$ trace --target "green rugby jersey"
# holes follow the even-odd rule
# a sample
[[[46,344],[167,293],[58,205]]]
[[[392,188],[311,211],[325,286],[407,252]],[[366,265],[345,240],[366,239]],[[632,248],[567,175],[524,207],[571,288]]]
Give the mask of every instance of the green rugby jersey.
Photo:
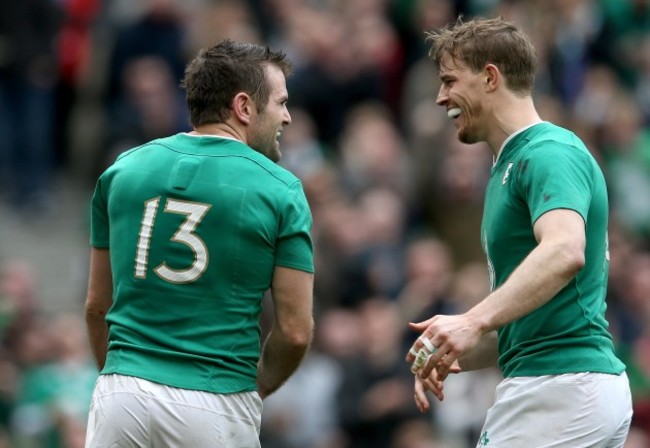
[[[492,291],[501,285],[537,244],[533,231],[533,225],[542,214],[554,209],[570,209],[580,213],[586,224],[586,264],[573,280],[550,301],[530,314],[498,329],[499,365],[506,377],[544,375],[582,372],[621,373],[625,365],[615,356],[613,343],[605,317],[606,305],[605,301],[609,261],[607,242],[608,202],[605,180],[599,166],[579,138],[571,132],[544,121],[515,135],[506,143],[493,166],[487,188],[481,231],[482,245],[487,256]]]
[[[107,316],[109,328],[109,350],[102,374],[116,373],[138,377],[175,387],[219,393],[232,393],[256,390],[256,365],[260,355],[260,332],[259,319],[263,294],[270,286],[275,265],[313,273],[313,252],[310,234],[312,218],[300,181],[291,173],[239,141],[211,136],[196,136],[183,133],[156,140],[122,154],[99,178],[92,201],[91,246],[98,248],[109,248],[114,285],[113,304]]]

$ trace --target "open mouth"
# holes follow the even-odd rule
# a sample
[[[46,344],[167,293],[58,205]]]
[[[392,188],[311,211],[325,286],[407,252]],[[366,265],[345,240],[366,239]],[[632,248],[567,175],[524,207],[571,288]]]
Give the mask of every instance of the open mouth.
[[[459,108],[452,108],[447,111],[448,118],[454,119],[458,117],[462,112],[463,111]]]

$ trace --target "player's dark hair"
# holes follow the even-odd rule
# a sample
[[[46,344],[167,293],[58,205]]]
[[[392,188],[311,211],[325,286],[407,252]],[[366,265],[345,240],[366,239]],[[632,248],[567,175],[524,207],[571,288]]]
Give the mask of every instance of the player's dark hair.
[[[428,55],[440,69],[444,56],[449,55],[453,61],[460,61],[476,73],[484,69],[487,64],[493,64],[498,67],[505,79],[507,86],[513,91],[520,94],[530,94],[533,88],[537,64],[536,51],[530,39],[518,26],[499,17],[493,18],[478,18],[465,22],[460,16],[452,26],[427,33],[426,42],[432,44]]]
[[[229,117],[233,98],[242,91],[250,95],[256,103],[259,113],[263,110],[269,99],[270,93],[270,86],[264,70],[267,65],[275,65],[288,77],[292,71],[292,66],[284,53],[271,51],[268,47],[249,43],[241,43],[227,39],[217,44],[202,49],[194,59],[187,65],[181,85],[186,91],[186,100],[189,111],[191,124],[195,127],[206,124],[225,122]]]

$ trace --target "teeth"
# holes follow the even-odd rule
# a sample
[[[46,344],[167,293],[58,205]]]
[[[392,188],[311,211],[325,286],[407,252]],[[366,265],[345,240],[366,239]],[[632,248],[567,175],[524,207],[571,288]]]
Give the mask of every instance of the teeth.
[[[462,112],[460,108],[452,108],[447,111],[447,113],[448,117],[454,119],[458,117],[461,113]]]

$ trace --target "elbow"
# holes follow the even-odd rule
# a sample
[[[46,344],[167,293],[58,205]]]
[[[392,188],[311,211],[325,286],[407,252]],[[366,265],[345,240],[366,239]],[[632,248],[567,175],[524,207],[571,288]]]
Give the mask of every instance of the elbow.
[[[282,332],[290,345],[300,349],[307,349],[311,344],[313,338],[314,322],[313,318],[308,319],[300,324],[291,326],[290,328],[284,328]]]
[[[101,306],[95,301],[88,299],[85,304],[85,310],[84,308],[85,316],[87,321],[91,321],[104,320],[108,311],[108,307]]]
[[[574,272],[574,275],[578,273],[585,265],[585,256],[583,252],[581,252],[577,254],[576,255],[572,261],[572,265],[571,266]]]
[[[568,278],[572,278],[580,272],[585,265],[586,261],[585,260],[584,248],[572,246],[565,246],[558,251],[563,262],[562,264],[565,273]]]

